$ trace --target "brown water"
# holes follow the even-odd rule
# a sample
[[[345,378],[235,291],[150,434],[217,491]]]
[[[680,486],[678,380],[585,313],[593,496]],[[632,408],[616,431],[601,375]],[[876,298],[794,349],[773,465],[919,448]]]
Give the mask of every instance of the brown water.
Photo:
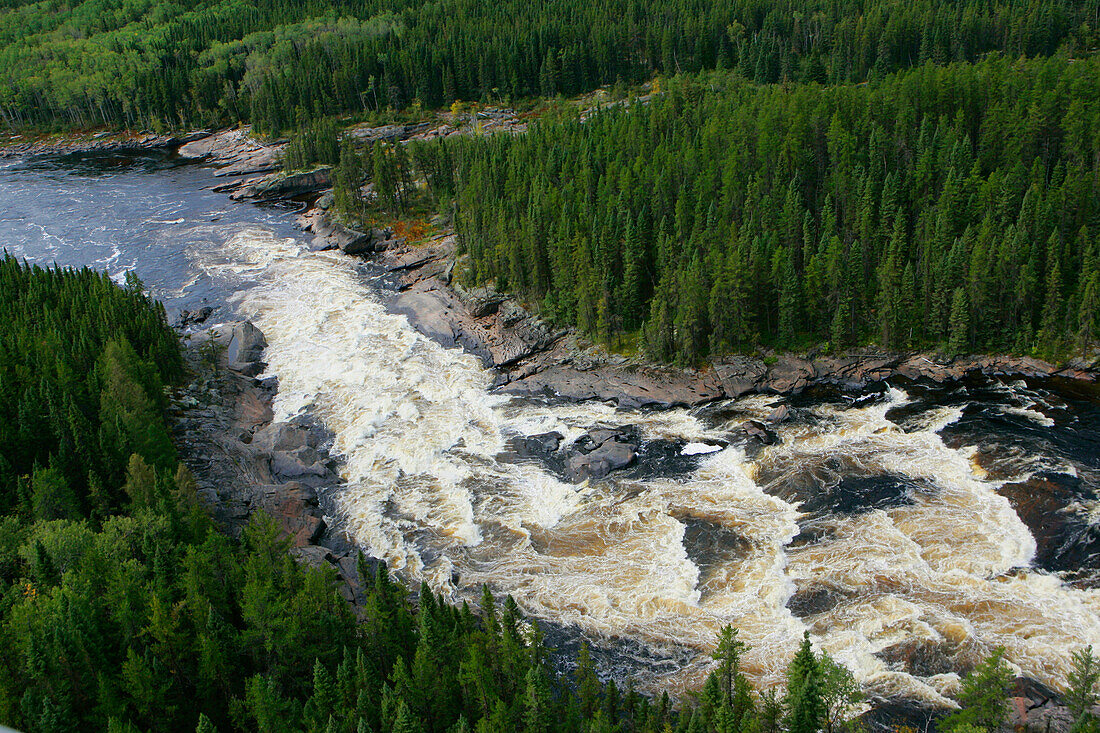
[[[781,442],[754,452],[727,445],[732,429],[746,419],[763,417],[781,400],[758,396],[694,411],[630,412],[601,404],[557,405],[508,399],[488,393],[491,377],[470,354],[444,349],[414,332],[403,317],[386,313],[384,293],[363,263],[335,253],[308,253],[295,238],[282,212],[235,205],[200,188],[213,182],[207,170],[139,160],[137,165],[11,165],[0,171],[0,234],[12,250],[35,261],[102,267],[119,276],[132,266],[170,306],[216,305],[226,318],[243,313],[267,334],[269,373],[279,378],[278,412],[284,417],[306,411],[323,420],[346,467],[339,503],[356,540],[412,582],[423,580],[452,600],[476,600],[483,583],[513,596],[527,613],[612,652],[605,658],[646,685],[689,688],[702,681],[718,628],[733,623],[752,648],[745,663],[758,683],[775,683],[806,628],[817,645],[850,666],[871,694],[944,705],[963,671],[1000,644],[1019,671],[1056,687],[1064,682],[1071,651],[1087,642],[1100,646],[1100,592],[1091,588],[1098,561],[1100,411],[1095,400],[1036,384],[981,382],[944,388],[899,383],[860,395],[819,392],[788,401],[794,417],[776,428]],[[572,486],[538,461],[516,463],[499,460],[509,438],[557,430],[571,440],[597,425],[637,425],[645,440],[642,466],[604,481]]]

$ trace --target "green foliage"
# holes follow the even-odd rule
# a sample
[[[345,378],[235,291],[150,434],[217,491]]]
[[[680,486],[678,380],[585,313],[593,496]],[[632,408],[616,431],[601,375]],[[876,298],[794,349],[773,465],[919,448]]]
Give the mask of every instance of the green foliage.
[[[1067,688],[1064,699],[1074,719],[1072,730],[1076,733],[1094,733],[1100,726],[1093,711],[1100,699],[1097,689],[1097,685],[1100,680],[1100,661],[1094,655],[1092,645],[1073,653],[1073,668],[1067,680]]]
[[[1004,659],[1005,649],[998,646],[988,660],[978,666],[963,679],[961,691],[958,696],[959,709],[944,718],[941,724],[943,730],[957,733],[966,731],[971,728],[988,731],[997,731],[1008,718],[1007,696],[1013,675]]]
[[[1032,351],[1052,358],[1096,344],[1100,261],[1100,195],[1095,184],[1100,148],[1100,55],[1081,60],[1058,58],[1011,62],[996,57],[976,64],[927,65],[857,86],[759,85],[726,73],[676,80],[659,96],[578,119],[536,123],[527,134],[451,142],[457,166],[458,233],[471,259],[469,276],[540,303],[543,317],[579,328],[605,344],[640,328],[650,357],[687,363],[762,344],[791,349],[828,341],[835,349],[875,342],[886,348],[939,347],[951,352]]]
[[[163,307],[144,297],[139,284],[122,290],[105,275],[93,272],[29,267],[6,255],[0,260],[0,375],[0,514],[16,510],[24,494],[29,498],[21,511],[42,519],[81,516],[94,505],[117,506],[127,461],[135,451],[159,471],[175,467],[175,454],[160,414],[166,406],[163,385],[178,380],[183,371],[177,338],[167,326]]]
[[[824,712],[823,689],[820,659],[813,653],[807,630],[804,634],[802,643],[787,670],[787,690],[785,702],[787,730],[791,733],[817,733],[824,721]]]
[[[340,148],[335,120],[327,118],[312,121],[299,109],[298,122],[298,129],[288,144],[284,153],[283,168],[287,171],[309,170],[317,165],[336,165],[340,159]]]
[[[643,3],[615,0],[595,3],[453,0],[427,4],[405,0],[319,0],[301,3],[224,0],[165,2],[86,0],[64,4],[7,0],[0,2],[0,74],[8,81],[0,92],[0,113],[9,124],[117,125],[167,127],[249,120],[267,132],[294,128],[297,108],[317,116],[411,107],[443,107],[455,100],[499,101],[534,96],[576,95],[602,85],[712,69],[731,69],[756,82],[858,82],[916,64],[973,61],[997,50],[1013,58],[1080,53],[1096,47],[1096,0],[1048,0],[1040,4],[1008,0],[925,0],[903,3],[880,0],[784,0],[762,4],[754,0],[663,0]]]

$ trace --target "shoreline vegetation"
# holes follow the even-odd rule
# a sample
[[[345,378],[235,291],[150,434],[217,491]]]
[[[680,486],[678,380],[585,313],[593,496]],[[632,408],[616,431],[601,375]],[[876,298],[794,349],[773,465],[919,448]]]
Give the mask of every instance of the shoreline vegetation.
[[[370,256],[394,283],[390,307],[441,344],[469,349],[497,372],[494,388],[524,396],[613,401],[624,408],[693,405],[755,392],[787,394],[824,384],[856,390],[897,377],[953,382],[974,374],[1065,380],[1096,398],[1100,361],[1100,3],[1095,0],[781,0],[522,2],[367,0],[149,2],[0,0],[0,120],[9,130],[0,157],[161,152],[219,166],[220,190],[239,200],[300,202],[313,247]],[[743,647],[729,628],[716,641],[714,675],[678,707],[600,678],[586,649],[568,675],[551,670],[539,627],[487,591],[478,610],[448,606],[425,588],[412,595],[370,559],[328,545],[311,482],[287,478],[334,470],[311,425],[266,425],[262,387],[252,383],[263,346],[249,325],[206,341],[212,367],[224,363],[236,377],[189,384],[176,333],[134,280],[121,289],[99,274],[27,267],[9,258],[0,261],[0,356],[0,589],[0,720],[28,731],[232,730],[403,733],[831,733],[859,725],[904,728],[913,719],[862,717],[852,675],[804,640],[781,690],[753,691],[737,668]],[[1063,695],[1013,676],[998,650],[963,677],[957,710],[930,723],[950,733],[980,733],[1039,724],[1056,733],[1096,731],[1098,664],[1082,649]],[[180,452],[216,449],[221,429],[256,453],[236,496],[211,495],[180,460]],[[171,440],[167,386],[235,402],[232,416],[194,412],[191,447]]]
[[[198,335],[185,357],[161,305],[148,298],[133,277],[121,288],[99,272],[34,268],[8,257],[0,262],[0,346],[7,357],[38,368],[2,371],[3,406],[19,414],[1,422],[0,490],[0,720],[28,731],[228,730],[420,733],[449,732],[714,733],[817,733],[873,725],[874,717],[856,717],[864,702],[850,672],[823,653],[814,652],[808,633],[788,667],[784,689],[754,690],[738,668],[746,647],[729,626],[715,640],[713,672],[701,690],[674,703],[601,679],[585,646],[568,674],[553,670],[538,623],[525,620],[511,597],[500,603],[485,589],[476,616],[469,606],[449,606],[422,585],[415,599],[380,566],[359,555],[349,570],[318,561],[307,542],[318,530],[297,526],[262,498],[245,525],[231,508],[215,506],[176,453],[196,448],[170,439],[169,411],[183,409],[199,395],[236,404],[223,412],[254,428],[250,441],[270,447],[272,473],[281,451],[311,446],[308,425],[272,425],[262,397],[250,393],[265,341],[249,324]],[[1077,654],[1068,689],[1062,697],[1026,679],[1015,679],[999,649],[962,678],[958,710],[936,718],[937,729],[962,733],[1045,720],[1050,730],[1092,730],[1100,665],[1089,648]]]

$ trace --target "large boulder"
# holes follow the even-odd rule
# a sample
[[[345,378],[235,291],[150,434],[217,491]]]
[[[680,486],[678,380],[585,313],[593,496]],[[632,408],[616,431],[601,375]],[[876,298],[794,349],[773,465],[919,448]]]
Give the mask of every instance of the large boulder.
[[[364,232],[346,226],[332,219],[328,213],[312,218],[311,227],[315,237],[311,248],[316,250],[337,248],[348,255],[359,255],[382,251],[389,248],[393,230],[374,228]]]
[[[276,450],[271,455],[270,461],[272,475],[284,479],[295,479],[302,480],[311,477],[324,478],[329,472],[328,466],[321,456],[312,447],[304,447],[294,450]]]
[[[246,373],[254,372],[261,362],[267,343],[263,333],[251,323],[246,321],[233,327],[227,349],[226,355],[229,368],[239,372]]]
[[[258,450],[269,453],[277,451],[291,452],[306,448],[316,449],[322,443],[322,436],[317,427],[293,422],[276,422],[268,425],[256,431],[252,438],[251,444]]]
[[[496,312],[501,303],[506,299],[505,295],[488,286],[467,289],[455,283],[452,287],[473,318],[481,318],[491,315]]]
[[[262,510],[272,518],[283,534],[287,536],[294,547],[304,547],[314,543],[319,539],[325,528],[323,520],[318,516],[316,496],[312,490],[297,482],[289,482],[285,484],[263,486],[253,500],[253,510]]]
[[[640,443],[640,438],[636,429],[632,425],[616,428],[598,428],[590,431],[576,440],[568,449],[565,464],[565,477],[574,482],[604,478],[613,471],[628,467],[635,461]]]

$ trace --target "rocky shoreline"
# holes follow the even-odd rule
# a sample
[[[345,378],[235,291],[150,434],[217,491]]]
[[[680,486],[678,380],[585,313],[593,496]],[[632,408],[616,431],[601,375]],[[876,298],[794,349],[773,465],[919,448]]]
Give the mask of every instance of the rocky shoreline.
[[[446,346],[461,346],[478,355],[496,374],[493,388],[509,395],[570,401],[601,400],[626,408],[690,407],[751,394],[793,395],[820,384],[854,391],[897,377],[943,383],[959,381],[973,375],[1070,380],[1094,390],[1100,377],[1100,355],[1059,366],[1031,357],[990,355],[948,358],[929,352],[890,353],[868,349],[839,356],[817,353],[725,357],[702,369],[661,366],[613,354],[588,344],[572,330],[552,330],[509,296],[487,289],[466,290],[453,281],[455,239],[451,235],[421,246],[396,245],[377,254],[374,261],[392,276],[394,293],[389,304],[393,311],[406,315],[418,331]]]
[[[252,137],[247,126],[214,132],[198,131],[177,136],[148,133],[99,133],[95,136],[23,141],[11,139],[0,145],[0,157],[102,153],[162,149],[217,168],[215,175],[228,181],[213,188],[238,200],[269,202],[308,198],[298,225],[312,235],[311,250],[338,249],[350,255],[365,256],[389,275],[394,290],[388,304],[393,312],[403,314],[418,331],[447,347],[459,346],[477,355],[495,374],[493,389],[514,396],[572,401],[599,400],[625,408],[691,407],[750,394],[791,395],[820,384],[854,391],[893,378],[949,383],[972,375],[1061,380],[1100,395],[1100,353],[1059,366],[1028,356],[993,355],[945,356],[931,352],[886,352],[869,348],[840,355],[822,353],[737,355],[722,358],[701,369],[656,365],[635,357],[613,354],[593,345],[571,329],[550,328],[515,299],[486,287],[467,290],[453,280],[456,241],[452,233],[412,246],[382,228],[363,232],[345,226],[329,213],[332,176],[328,167],[288,175],[279,169],[285,141],[264,142]],[[349,133],[362,140],[430,139],[468,133],[460,125],[425,123],[351,129]],[[504,110],[491,117],[504,133],[522,132],[523,126]]]
[[[341,482],[337,461],[327,452],[332,439],[319,424],[303,419],[275,422],[271,404],[278,388],[273,380],[257,380],[264,368],[263,353],[266,343],[262,333],[247,321],[214,326],[183,336],[184,355],[193,379],[178,392],[173,402],[175,441],[183,460],[195,477],[200,493],[218,525],[230,536],[239,537],[255,512],[265,511],[274,521],[290,545],[290,552],[306,566],[331,568],[336,575],[340,594],[355,605],[362,601],[358,550],[340,526],[334,494]],[[380,562],[367,558],[368,564]]]
[[[185,133],[165,134],[149,132],[105,131],[87,135],[72,135],[31,137],[15,134],[0,139],[0,159],[36,156],[98,155],[121,154],[159,150],[174,150],[186,144],[209,137],[214,133],[204,130]]]

